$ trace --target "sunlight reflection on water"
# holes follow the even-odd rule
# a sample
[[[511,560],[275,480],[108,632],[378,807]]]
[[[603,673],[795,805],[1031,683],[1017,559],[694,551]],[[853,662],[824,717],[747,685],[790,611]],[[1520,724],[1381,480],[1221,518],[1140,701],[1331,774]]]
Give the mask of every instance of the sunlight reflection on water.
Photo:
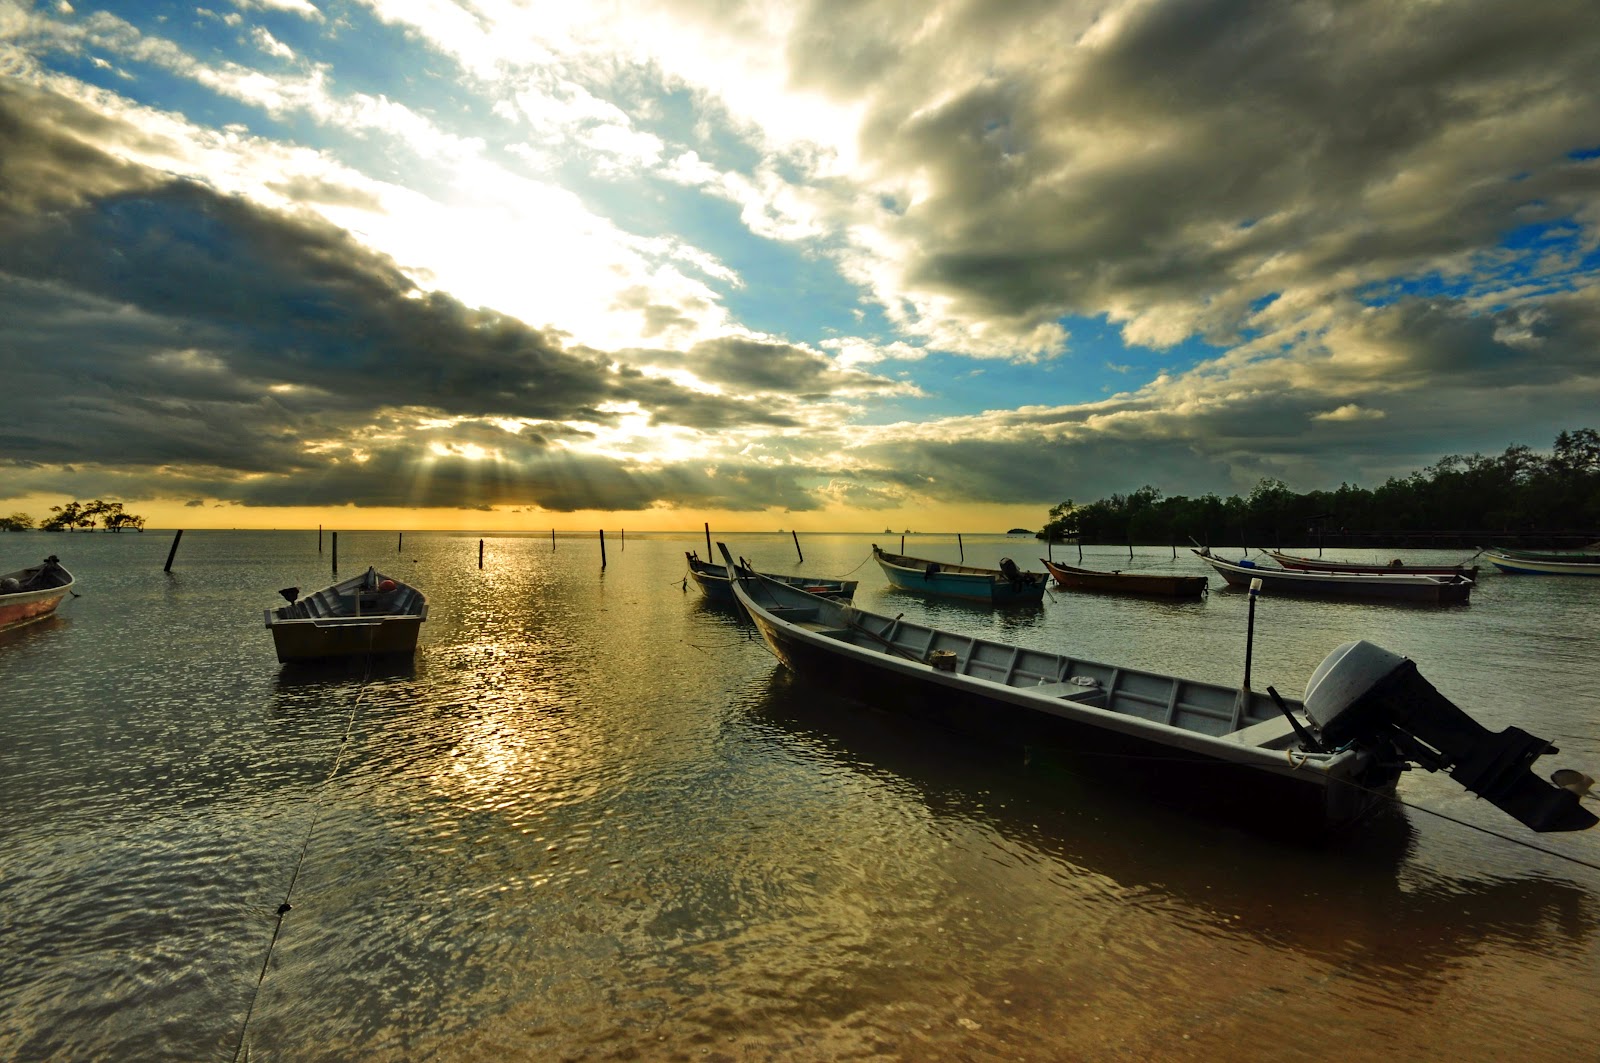
[[[169,539],[149,534],[48,540],[79,577],[83,594],[53,622],[0,639],[1,908],[14,962],[0,965],[0,1056],[24,1058],[232,1056],[287,885],[294,897],[249,1027],[252,1053],[298,1059],[666,1057],[823,1059],[872,1054],[910,1058],[1283,1058],[1287,1043],[1361,1055],[1374,1039],[1409,1054],[1489,1060],[1520,1051],[1587,1051],[1600,963],[1600,874],[1416,812],[1388,817],[1328,850],[1268,839],[1167,808],[834,698],[783,671],[737,615],[682,587],[683,549],[705,549],[693,535],[610,542],[604,573],[591,539],[490,538],[479,571],[474,536],[410,535],[398,557],[390,534],[341,536],[349,572],[370,561],[424,587],[431,613],[413,664],[280,670],[260,620],[277,587],[329,582],[308,533],[190,533],[169,578],[159,571]],[[1414,657],[1425,675],[1485,723],[1560,737],[1563,764],[1600,765],[1591,590],[1578,581],[1484,578],[1469,607],[1435,610],[1262,599],[1256,635],[1255,674],[1293,694],[1332,645],[1361,636]],[[1057,593],[1039,609],[995,612],[926,602],[884,586],[861,536],[804,537],[808,572],[861,579],[861,607],[1096,659],[1234,683],[1242,670],[1245,598],[1218,590],[1199,603],[1164,603]],[[1505,834],[1517,827],[1442,778],[1415,772],[1401,783],[1408,798]],[[790,537],[750,536],[736,549],[777,572],[796,568]],[[967,559],[1030,558],[1034,543],[969,536]],[[1548,849],[1600,863],[1600,837],[1539,838]],[[1194,559],[1146,550],[1138,563],[1190,573]],[[1093,568],[1126,563],[1126,553],[1084,557]],[[954,543],[931,542],[930,556],[955,559]]]

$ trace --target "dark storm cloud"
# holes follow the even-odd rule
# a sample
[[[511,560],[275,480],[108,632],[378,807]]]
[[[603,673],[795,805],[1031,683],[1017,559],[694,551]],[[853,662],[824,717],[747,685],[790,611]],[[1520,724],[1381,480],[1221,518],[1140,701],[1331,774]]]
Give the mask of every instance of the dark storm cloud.
[[[697,471],[642,471],[604,460],[546,455],[551,439],[576,435],[558,422],[613,423],[616,409],[636,403],[655,423],[718,431],[751,425],[786,427],[797,423],[791,414],[734,398],[703,394],[629,368],[617,369],[603,352],[575,352],[518,321],[417,289],[398,267],[325,223],[271,212],[193,181],[172,180],[110,158],[75,139],[74,130],[104,133],[103,120],[53,96],[0,86],[0,366],[10,396],[50,396],[51,402],[13,402],[0,433],[7,457],[48,465],[79,462],[136,478],[161,468],[160,490],[189,498],[203,490],[251,504],[323,503],[470,505],[536,502],[554,508],[635,508],[665,499],[739,505],[743,495],[811,504],[789,477],[743,469],[716,482]],[[426,446],[440,435],[500,451],[526,467],[437,457]],[[517,435],[486,423],[494,419],[537,422]],[[200,482],[180,488],[173,480],[192,475]]]
[[[869,37],[876,45],[792,49],[800,80],[871,106],[861,145],[884,174],[916,175],[923,192],[892,224],[914,249],[906,263],[909,284],[954,298],[957,312],[972,320],[1004,321],[1019,331],[1066,314],[1157,315],[1131,333],[1171,342],[1194,330],[1224,341],[1235,337],[1254,300],[1283,289],[1405,275],[1449,256],[1488,247],[1518,225],[1582,212],[1600,188],[1600,166],[1566,153],[1594,146],[1593,112],[1600,95],[1600,40],[1588,0],[1517,6],[1488,2],[1405,5],[1381,3],[1259,5],[1228,0],[1180,0],[1102,8],[1098,16],[1068,4],[1006,5],[961,3],[897,22],[902,4],[815,4],[797,29],[797,40]],[[872,51],[905,50],[897,63],[871,74]]]

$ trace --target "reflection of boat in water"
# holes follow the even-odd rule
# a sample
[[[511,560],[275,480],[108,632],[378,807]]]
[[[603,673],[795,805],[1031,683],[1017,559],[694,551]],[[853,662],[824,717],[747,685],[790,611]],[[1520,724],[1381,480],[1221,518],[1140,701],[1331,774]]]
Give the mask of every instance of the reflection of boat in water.
[[[1580,884],[1546,875],[1465,875],[1408,866],[1418,836],[1409,816],[1396,808],[1382,811],[1363,829],[1312,845],[1285,845],[1282,836],[1264,837],[1222,819],[1208,818],[1104,783],[1125,769],[1116,762],[1075,761],[1067,772],[1037,758],[1020,765],[1015,752],[978,746],[887,712],[863,712],[857,703],[828,695],[786,669],[775,667],[744,720],[729,725],[762,727],[762,740],[783,742],[800,760],[821,764],[831,777],[842,768],[916,800],[933,820],[928,832],[947,838],[967,823],[995,833],[998,845],[1019,850],[1018,864],[1053,860],[1059,870],[1042,872],[1062,887],[1064,904],[1134,905],[1186,923],[1201,923],[1339,964],[1344,973],[1386,982],[1401,969],[1411,981],[1449,981],[1450,961],[1477,955],[1489,934],[1531,952],[1580,952],[1600,929],[1600,898]]]

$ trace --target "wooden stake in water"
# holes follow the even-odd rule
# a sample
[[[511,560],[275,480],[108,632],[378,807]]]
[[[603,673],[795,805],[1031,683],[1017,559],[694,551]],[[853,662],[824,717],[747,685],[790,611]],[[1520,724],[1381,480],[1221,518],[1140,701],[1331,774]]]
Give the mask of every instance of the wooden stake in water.
[[[708,560],[713,558],[711,538],[709,531],[709,524],[707,521],[704,525],[705,532],[707,556]]]
[[[397,535],[397,554],[403,552],[403,532],[399,532]]]
[[[552,546],[552,552],[555,552],[556,548],[556,530],[552,528],[551,536]]]
[[[962,542],[962,537],[960,533],[957,533],[958,543],[958,552],[959,560],[964,563],[964,546]]]
[[[338,533],[335,531],[331,533],[331,572],[336,575],[338,563]]]
[[[164,567],[164,572],[170,572],[177,549],[183,533],[180,528],[176,533],[171,545]]]
[[[483,567],[484,549],[484,540],[480,538],[478,546],[478,566],[481,570]]]
[[[801,551],[798,541],[797,533],[792,528],[791,533],[796,549],[799,562],[803,563],[803,554]]]
[[[606,554],[603,528],[599,532],[599,539],[602,569],[606,568]]]
[[[319,524],[318,533],[318,551],[319,555],[323,553],[323,526]]]

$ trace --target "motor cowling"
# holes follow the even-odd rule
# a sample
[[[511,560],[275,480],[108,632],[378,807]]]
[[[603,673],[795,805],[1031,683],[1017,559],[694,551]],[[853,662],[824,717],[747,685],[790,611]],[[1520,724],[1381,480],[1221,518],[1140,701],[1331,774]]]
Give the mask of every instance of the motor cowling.
[[[1578,796],[1533,774],[1530,766],[1541,754],[1559,751],[1545,740],[1513,726],[1497,733],[1488,731],[1438,692],[1418,671],[1413,661],[1363,640],[1342,644],[1320,664],[1311,677],[1303,704],[1325,747],[1391,745],[1408,759],[1431,771],[1445,770],[1465,788],[1489,801],[1537,832],[1572,831],[1593,827],[1600,819],[1579,804]]]

